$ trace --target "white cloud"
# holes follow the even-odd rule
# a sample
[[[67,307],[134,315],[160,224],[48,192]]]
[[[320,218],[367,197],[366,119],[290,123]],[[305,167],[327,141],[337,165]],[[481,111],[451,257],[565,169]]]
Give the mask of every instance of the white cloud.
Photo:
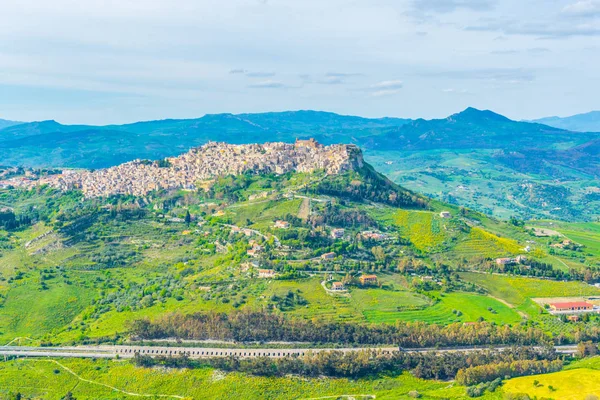
[[[568,5],[563,8],[563,13],[569,15],[583,17],[594,17],[600,15],[600,1],[596,0],[583,0]]]
[[[256,78],[257,77],[263,78],[268,77],[272,77],[276,75],[275,72],[261,71],[255,71],[251,72],[247,72],[244,74],[248,77]]]
[[[280,81],[270,80],[266,80],[248,85],[249,88],[284,88],[289,87]]]
[[[389,80],[385,81],[382,81],[372,85],[368,89],[372,97],[378,97],[394,95],[399,93],[403,87],[403,82],[399,80]]]
[[[38,105],[43,98],[62,111],[54,117],[67,122],[119,122],[106,112],[104,121],[86,121],[78,109],[93,108],[95,94],[115,95],[110,107],[127,121],[157,118],[156,109],[165,117],[197,116],[207,112],[234,112],[313,108],[363,115],[442,116],[456,111],[456,96],[443,96],[440,88],[469,88],[488,108],[513,111],[516,118],[555,113],[564,114],[571,108],[600,108],[597,98],[600,82],[596,79],[600,53],[588,49],[600,35],[600,21],[588,17],[596,15],[598,0],[501,0],[327,0],[279,0],[275,1],[247,0],[52,0],[2,1],[0,25],[0,111],[11,109],[11,119],[25,120],[35,113],[45,113],[48,108]],[[143,97],[152,108],[122,102],[122,96]],[[410,85],[386,78],[410,76]],[[75,101],[74,91],[89,93],[86,101],[81,94]],[[371,96],[373,101],[360,101],[361,96]],[[414,19],[417,12],[429,18]],[[385,98],[402,92],[403,96]]]
[[[463,89],[445,88],[447,89],[442,89],[442,92],[452,94],[467,94],[471,93],[466,89]]]
[[[465,9],[475,11],[485,11],[493,9],[496,4],[496,0],[413,0],[411,4],[413,9],[420,12],[449,13],[461,9]]]
[[[382,81],[377,83],[370,86],[371,89],[386,89],[390,90],[397,89],[401,89],[403,86],[403,81],[399,80],[389,80],[385,81]]]

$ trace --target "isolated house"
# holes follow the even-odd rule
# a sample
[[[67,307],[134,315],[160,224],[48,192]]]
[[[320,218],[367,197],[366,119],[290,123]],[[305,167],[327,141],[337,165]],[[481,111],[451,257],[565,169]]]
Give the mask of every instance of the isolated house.
[[[276,274],[274,270],[270,269],[259,269],[258,272],[258,277],[261,278],[275,278]]]
[[[275,228],[286,229],[287,229],[290,227],[290,223],[286,221],[281,220],[277,220],[274,225]]]
[[[344,234],[345,234],[345,230],[341,228],[337,228],[332,230],[331,233],[332,238],[337,239],[343,238]]]
[[[593,311],[593,305],[586,302],[577,301],[575,302],[569,302],[551,303],[550,306],[551,309],[556,312],[579,311]]]
[[[359,277],[359,281],[361,285],[364,285],[377,284],[378,280],[376,275],[371,275],[363,275]]]

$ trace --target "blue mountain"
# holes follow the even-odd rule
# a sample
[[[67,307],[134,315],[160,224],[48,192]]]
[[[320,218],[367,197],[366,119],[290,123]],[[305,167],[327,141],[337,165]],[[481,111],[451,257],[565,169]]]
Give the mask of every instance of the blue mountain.
[[[539,119],[532,121],[567,130],[583,132],[600,132],[600,111],[592,111],[587,113],[575,115],[567,117],[560,117],[556,116]]]

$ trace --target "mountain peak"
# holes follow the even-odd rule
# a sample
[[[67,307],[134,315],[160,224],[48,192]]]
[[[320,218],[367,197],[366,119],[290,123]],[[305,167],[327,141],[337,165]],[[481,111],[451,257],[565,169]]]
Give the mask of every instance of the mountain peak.
[[[502,115],[489,110],[480,110],[476,108],[472,107],[468,107],[463,111],[459,113],[451,115],[448,119],[450,120],[461,121],[476,122],[493,120],[498,121],[509,121],[510,119]]]

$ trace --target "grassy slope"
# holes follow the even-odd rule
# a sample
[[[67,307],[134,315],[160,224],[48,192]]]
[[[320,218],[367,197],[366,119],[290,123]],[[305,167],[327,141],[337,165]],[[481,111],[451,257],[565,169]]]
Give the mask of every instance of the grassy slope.
[[[566,366],[564,370],[556,373],[523,377],[512,379],[506,382],[503,388],[506,393],[527,393],[532,396],[571,400],[583,400],[589,395],[593,395],[600,396],[600,357],[595,357],[575,362],[570,365]],[[534,381],[538,381],[538,385],[534,385]],[[551,385],[555,390],[548,389]]]
[[[460,275],[466,280],[477,284],[484,288],[493,296],[502,299],[515,306],[522,306],[528,299],[536,297],[564,297],[573,296],[596,295],[600,294],[600,289],[581,282],[563,282],[539,279],[496,275],[477,273],[461,273]]]
[[[59,249],[43,255],[34,255],[32,251],[44,246],[45,242],[38,243],[30,249],[24,249],[24,243],[46,231],[46,227],[39,224],[14,236],[15,250],[5,251],[0,261],[0,272],[7,278],[14,275],[14,266],[29,268],[28,278],[8,289],[7,281],[1,282],[7,295],[4,307],[0,309],[0,340],[7,342],[19,336],[46,337],[58,342],[78,339],[82,333],[90,337],[101,337],[125,331],[129,320],[177,311],[186,313],[210,309],[225,311],[233,309],[232,302],[243,294],[247,296],[244,307],[264,308],[272,295],[284,295],[290,290],[299,291],[309,304],[285,311],[298,317],[364,322],[422,321],[441,324],[474,321],[480,317],[500,323],[516,323],[520,321],[518,313],[492,298],[468,293],[452,293],[442,296],[435,302],[414,293],[401,275],[380,275],[383,282],[391,284],[394,289],[352,289],[349,298],[328,296],[322,289],[319,278],[287,281],[262,281],[250,280],[241,275],[238,268],[214,264],[215,257],[200,256],[200,272],[193,277],[200,282],[216,282],[234,279],[244,283],[229,303],[203,299],[203,291],[188,291],[181,302],[172,299],[138,311],[110,311],[101,315],[97,320],[85,320],[82,316],[105,284],[96,282],[142,282],[147,278],[177,271],[172,264],[177,259],[194,253],[194,236],[187,242],[181,242],[184,227],[143,220],[99,226],[97,230],[104,240],[135,246],[141,251],[143,261],[123,268],[115,268],[108,271],[81,271],[77,266],[86,262],[85,254],[90,250],[85,245]],[[444,220],[436,212],[396,210],[392,208],[361,205],[373,217],[385,224],[393,224],[425,254],[438,252],[440,256],[458,258],[476,255],[498,256],[517,253],[527,235],[505,224],[483,218],[483,229],[475,228],[469,233],[462,232],[458,219]],[[271,227],[274,220],[286,214],[298,214],[301,199],[289,200],[241,202],[227,209],[235,222],[243,226],[249,219],[255,229],[265,230]],[[60,277],[49,281],[49,290],[39,290],[36,271],[63,264],[73,285],[66,287]],[[543,280],[543,285],[531,288],[531,296],[540,297],[557,291],[544,289],[552,283]],[[520,307],[526,307],[524,296],[515,301],[505,294],[492,291],[492,295]],[[487,285],[510,294],[521,291],[501,282]],[[457,209],[447,207],[453,214],[457,215]],[[476,281],[486,275],[473,275]],[[29,313],[27,319],[22,318],[24,311]],[[462,316],[457,316],[454,310],[462,311]],[[24,306],[30,303],[35,303],[34,308]],[[488,312],[489,306],[498,313]],[[486,232],[498,233],[501,238]]]
[[[520,321],[519,314],[491,297],[458,292],[438,296],[438,301],[432,301],[414,292],[403,275],[379,274],[385,288],[368,290],[353,288],[348,298],[327,296],[320,284],[321,277],[298,280],[257,281],[240,272],[237,262],[216,263],[223,255],[208,256],[196,247],[199,232],[186,236],[181,233],[188,228],[183,224],[170,224],[153,219],[124,221],[114,220],[96,224],[89,229],[98,238],[91,242],[84,242],[38,254],[34,253],[59,240],[59,236],[51,235],[25,249],[25,243],[48,231],[48,226],[39,224],[10,236],[11,250],[3,250],[0,259],[0,273],[6,279],[14,277],[16,269],[26,272],[25,279],[9,285],[7,280],[0,280],[0,289],[7,297],[0,311],[0,340],[7,342],[18,336],[33,336],[62,342],[76,339],[82,335],[98,337],[126,331],[128,320],[143,317],[154,317],[169,312],[178,311],[188,313],[210,309],[224,311],[233,310],[233,303],[243,298],[242,307],[261,308],[267,306],[272,295],[284,296],[288,291],[299,291],[308,302],[307,306],[298,306],[285,312],[299,317],[364,322],[422,321],[441,324],[474,321],[481,317],[499,323],[516,323]],[[403,257],[404,251],[413,252],[426,263],[441,262],[456,266],[473,257],[493,257],[518,254],[530,238],[526,231],[472,212],[464,220],[457,207],[432,201],[432,211],[401,210],[379,204],[346,204],[344,208],[357,207],[365,211],[385,229],[411,240],[413,246],[398,248],[395,257]],[[177,273],[186,266],[175,264],[182,258],[195,260],[192,268],[196,271],[188,280],[202,286],[239,284],[237,289],[224,289],[231,302],[222,301],[220,297],[207,300],[205,291],[187,288],[183,300],[168,299],[137,311],[110,311],[102,313],[97,319],[85,319],[93,311],[92,301],[113,291],[116,286]],[[298,215],[303,199],[261,199],[236,203],[225,208],[225,217],[242,227],[249,223],[253,228],[266,232],[271,229],[273,221],[288,214]],[[90,253],[103,254],[116,245],[126,251],[137,250],[141,259],[120,267],[96,271],[84,269],[92,263]],[[58,276],[48,281],[48,291],[38,288],[41,271],[57,266],[64,266],[64,279]],[[314,178],[304,173],[286,177],[285,188],[300,186]],[[272,188],[272,182],[263,177],[250,185],[249,193],[261,193]],[[24,200],[31,205],[44,204],[43,198],[33,195]],[[532,292],[537,297],[547,295],[543,287],[536,287]],[[449,210],[454,218],[444,219],[438,215],[441,210]],[[39,298],[44,299],[29,310],[23,305]],[[198,213],[207,209],[192,202],[191,211]],[[528,306],[524,301],[508,302],[520,307]],[[313,202],[310,207],[315,210],[324,204]],[[26,320],[19,317],[25,312],[31,313]],[[343,269],[343,261],[333,267]],[[186,213],[180,206],[178,213]],[[73,283],[67,287],[67,279]],[[491,293],[499,298],[507,297]]]
[[[71,369],[78,376],[95,383],[82,381],[51,360],[19,360],[0,363],[0,396],[9,392],[20,392],[50,400],[58,400],[69,390],[78,399],[131,399],[140,397],[125,394],[102,385],[108,385],[119,390],[140,395],[169,395],[192,399],[296,399],[337,398],[342,395],[374,395],[379,399],[408,399],[410,391],[417,390],[423,395],[422,399],[466,399],[464,387],[455,387],[452,383],[419,380],[407,374],[393,378],[368,379],[353,381],[342,379],[303,379],[294,377],[278,378],[251,377],[236,373],[226,374],[210,369],[170,371],[163,369],[153,369],[137,368],[125,361],[97,360],[59,360],[60,364]],[[489,394],[481,399],[500,399],[500,394]],[[362,397],[354,396],[358,400]]]

